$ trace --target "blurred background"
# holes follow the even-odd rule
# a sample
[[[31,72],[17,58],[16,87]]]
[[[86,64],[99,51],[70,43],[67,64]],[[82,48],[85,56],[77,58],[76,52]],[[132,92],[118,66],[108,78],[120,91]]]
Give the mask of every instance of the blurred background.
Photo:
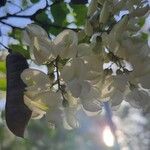
[[[83,112],[79,112],[79,119],[81,124],[79,129],[72,130],[68,131],[61,128],[59,129],[54,129],[51,125],[47,126],[46,122],[44,122],[44,118],[40,120],[31,120],[27,130],[25,139],[18,138],[13,135],[6,126],[4,110],[5,108],[5,96],[6,84],[5,73],[6,69],[4,63],[0,62],[0,68],[2,68],[0,74],[0,150],[72,150],[134,150],[150,150],[150,114],[144,114],[139,110],[132,107],[126,102],[123,101],[121,105],[117,107],[113,108],[113,121],[116,126],[117,130],[116,137],[112,134],[110,129],[107,123],[107,118],[103,109],[101,114],[94,117],[87,117]],[[6,49],[3,45],[7,46],[11,44],[17,44],[13,47],[17,52],[17,49],[21,50],[24,47],[21,44],[21,30],[29,24],[34,22],[42,26],[49,33],[49,37],[52,38],[63,30],[69,28],[75,30],[82,29],[84,25],[87,12],[87,8],[89,1],[85,0],[64,0],[18,0],[0,0],[0,43],[4,44],[0,46],[0,58],[4,60],[7,52]],[[117,137],[117,142],[115,140]]]

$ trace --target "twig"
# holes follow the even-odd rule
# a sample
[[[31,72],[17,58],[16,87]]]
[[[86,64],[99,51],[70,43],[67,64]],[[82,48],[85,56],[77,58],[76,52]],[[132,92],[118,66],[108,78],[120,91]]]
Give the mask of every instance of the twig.
[[[0,42],[0,45],[4,47],[4,48],[8,50],[8,52],[10,52],[11,54],[12,50],[13,49],[11,49],[3,44],[3,43]]]
[[[58,65],[59,61],[59,56],[57,56],[57,58],[55,60],[56,74],[57,79],[58,89],[61,93],[63,98],[63,100],[65,100],[64,93],[61,86],[60,82],[59,69]]]

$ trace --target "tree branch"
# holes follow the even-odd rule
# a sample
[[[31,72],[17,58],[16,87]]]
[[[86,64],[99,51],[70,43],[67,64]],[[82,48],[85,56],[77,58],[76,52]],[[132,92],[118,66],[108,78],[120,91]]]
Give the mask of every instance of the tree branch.
[[[11,49],[3,44],[3,43],[0,42],[0,45],[4,47],[4,48],[8,50],[9,53],[13,52],[12,51],[12,49]]]

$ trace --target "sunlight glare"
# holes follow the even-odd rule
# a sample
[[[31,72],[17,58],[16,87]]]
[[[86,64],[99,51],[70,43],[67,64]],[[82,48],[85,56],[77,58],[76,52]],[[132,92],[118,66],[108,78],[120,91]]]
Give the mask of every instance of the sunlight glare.
[[[103,135],[103,140],[106,146],[110,147],[114,146],[114,137],[109,127],[107,126],[106,126],[103,131],[102,137]]]

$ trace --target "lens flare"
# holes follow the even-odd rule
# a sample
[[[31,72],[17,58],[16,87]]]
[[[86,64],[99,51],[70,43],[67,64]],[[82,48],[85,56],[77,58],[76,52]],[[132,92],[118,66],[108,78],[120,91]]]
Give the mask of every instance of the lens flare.
[[[114,145],[114,140],[115,142],[114,137],[109,127],[107,126],[106,126],[103,131],[103,135],[102,133],[103,138],[103,142],[104,142],[106,146],[111,147],[115,146]]]

